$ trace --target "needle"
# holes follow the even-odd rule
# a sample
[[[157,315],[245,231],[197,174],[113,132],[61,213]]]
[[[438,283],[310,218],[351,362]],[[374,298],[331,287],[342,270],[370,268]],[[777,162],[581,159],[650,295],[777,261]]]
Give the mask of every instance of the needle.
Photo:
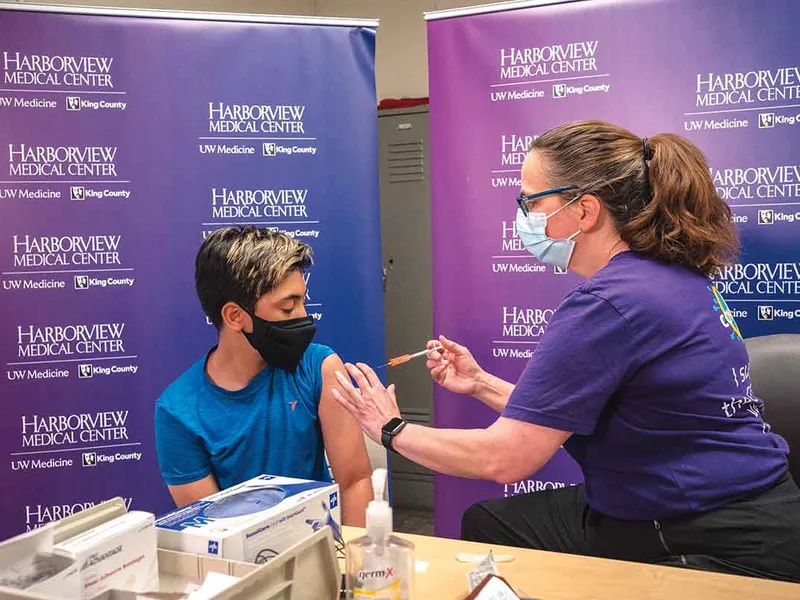
[[[377,368],[393,367],[408,362],[413,359],[418,357],[425,356],[434,351],[440,348],[440,345],[435,348],[431,349],[427,349],[411,354],[406,354],[393,358],[387,363]]]

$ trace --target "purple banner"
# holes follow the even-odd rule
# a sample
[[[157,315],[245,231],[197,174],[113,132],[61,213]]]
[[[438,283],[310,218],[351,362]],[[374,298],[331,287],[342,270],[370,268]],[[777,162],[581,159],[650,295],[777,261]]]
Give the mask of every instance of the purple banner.
[[[593,0],[433,20],[428,23],[431,112],[435,330],[468,346],[485,370],[515,382],[533,351],[559,301],[579,280],[540,264],[523,249],[514,228],[520,166],[534,137],[555,125],[575,119],[602,119],[621,124],[644,136],[670,131],[689,137],[708,155],[719,194],[731,204],[743,241],[742,263],[719,274],[719,286],[745,337],[800,330],[800,42],[793,30],[800,17],[800,5],[792,0],[705,0],[669,0],[629,1]],[[476,501],[568,485],[582,480],[578,466],[562,451],[544,468],[518,484],[504,485],[436,476],[436,535],[458,536],[463,509]],[[476,402],[435,390],[436,427],[485,427],[497,416]]]
[[[354,24],[237,22],[122,15],[87,15],[0,8],[0,274],[3,310],[0,316],[0,358],[5,368],[0,387],[4,416],[0,425],[0,453],[3,459],[0,540],[113,496],[122,496],[135,508],[159,513],[173,506],[155,461],[153,403],[164,388],[210,348],[217,336],[203,315],[194,291],[194,255],[208,232],[233,223],[278,228],[314,247],[317,266],[307,274],[307,308],[319,323],[318,341],[331,345],[346,359],[383,363],[383,324],[378,206],[377,133],[374,76],[375,29]]]

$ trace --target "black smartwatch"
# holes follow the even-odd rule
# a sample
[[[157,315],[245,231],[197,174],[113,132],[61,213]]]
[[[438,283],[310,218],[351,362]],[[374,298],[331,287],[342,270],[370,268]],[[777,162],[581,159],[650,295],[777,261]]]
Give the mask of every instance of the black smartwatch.
[[[393,447],[393,440],[405,427],[407,423],[404,419],[397,417],[390,419],[382,428],[381,437],[381,442],[384,447],[393,452],[396,452]]]

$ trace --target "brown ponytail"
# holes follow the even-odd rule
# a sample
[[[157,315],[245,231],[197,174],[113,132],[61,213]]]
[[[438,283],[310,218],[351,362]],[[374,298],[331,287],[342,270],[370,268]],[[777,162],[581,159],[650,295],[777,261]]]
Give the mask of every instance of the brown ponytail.
[[[622,127],[600,121],[579,121],[561,125],[540,136],[531,147],[542,156],[552,185],[575,185],[601,199],[615,222],[621,238],[632,249],[666,262],[678,264],[712,275],[721,267],[737,260],[739,245],[737,233],[731,221],[731,209],[717,194],[706,159],[698,148],[686,139],[674,134],[660,134],[648,139],[645,145],[642,139]]]

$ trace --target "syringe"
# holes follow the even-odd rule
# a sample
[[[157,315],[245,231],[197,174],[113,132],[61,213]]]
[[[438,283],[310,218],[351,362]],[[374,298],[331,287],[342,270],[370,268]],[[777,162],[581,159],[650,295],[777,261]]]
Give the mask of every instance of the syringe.
[[[393,367],[408,362],[413,359],[418,357],[425,356],[434,351],[440,348],[442,346],[438,346],[431,349],[427,349],[411,354],[407,354],[399,356],[393,358],[387,363],[377,368]]]

